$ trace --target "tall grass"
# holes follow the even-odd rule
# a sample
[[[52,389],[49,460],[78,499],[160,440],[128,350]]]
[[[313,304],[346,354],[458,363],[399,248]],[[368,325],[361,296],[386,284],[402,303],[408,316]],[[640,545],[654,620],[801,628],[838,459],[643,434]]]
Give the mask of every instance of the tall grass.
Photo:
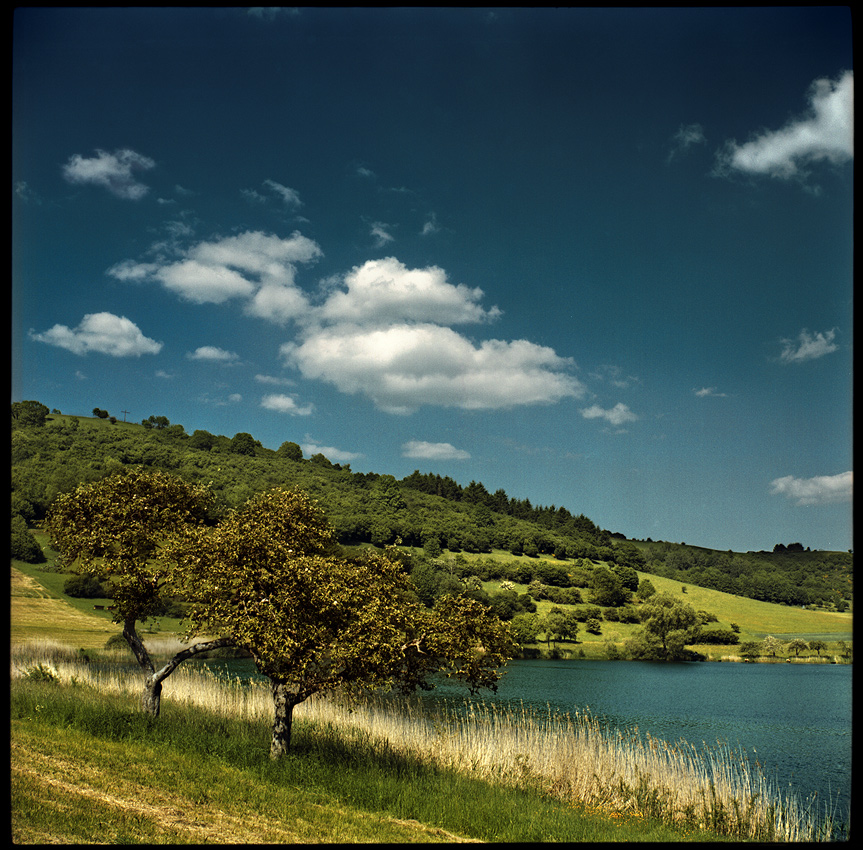
[[[647,735],[610,729],[588,713],[538,715],[522,707],[504,708],[466,702],[463,707],[428,709],[418,700],[379,695],[356,704],[337,698],[313,698],[297,707],[296,721],[312,723],[324,733],[365,740],[396,754],[408,756],[482,780],[541,791],[582,811],[660,820],[685,830],[706,830],[732,838],[768,841],[805,841],[829,839],[835,829],[830,817],[780,790],[744,757],[723,746],[699,749],[685,742],[671,744]],[[177,701],[232,718],[252,721],[271,720],[273,711],[268,681],[219,677],[208,668],[189,664],[180,666],[165,683],[164,706]],[[42,641],[13,650],[10,675],[71,681],[111,693],[140,693],[142,675],[134,668],[119,666],[129,653],[116,653],[117,664],[84,662],[79,653]],[[171,655],[177,648],[165,645],[164,652]]]

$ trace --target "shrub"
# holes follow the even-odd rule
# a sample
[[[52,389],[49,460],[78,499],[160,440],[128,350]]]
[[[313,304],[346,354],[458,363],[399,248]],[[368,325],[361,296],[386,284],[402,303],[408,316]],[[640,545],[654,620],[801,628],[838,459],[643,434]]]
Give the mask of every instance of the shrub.
[[[89,575],[73,575],[64,584],[63,592],[69,597],[90,599],[95,598],[103,598],[107,596],[105,589],[102,586],[98,579]]]
[[[697,643],[717,645],[734,645],[739,643],[739,635],[730,629],[711,629],[709,630],[702,630],[698,638]]]

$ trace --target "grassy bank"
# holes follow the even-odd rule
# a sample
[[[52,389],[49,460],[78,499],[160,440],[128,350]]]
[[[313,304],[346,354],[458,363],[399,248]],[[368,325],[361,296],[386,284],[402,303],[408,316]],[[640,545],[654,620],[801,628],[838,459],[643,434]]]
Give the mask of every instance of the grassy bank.
[[[520,787],[484,781],[399,750],[365,733],[313,719],[297,720],[292,754],[275,764],[267,757],[268,722],[247,720],[173,701],[156,721],[135,710],[128,696],[102,693],[89,686],[24,679],[15,681],[11,690],[12,758],[12,831],[16,843],[222,843],[492,841],[646,841],[713,840],[717,836],[693,833],[641,818],[613,816],[570,806],[528,783]]]
[[[371,702],[349,711],[336,700],[313,700],[298,707],[293,754],[277,765],[267,758],[271,703],[266,683],[227,682],[193,666],[184,666],[166,682],[162,717],[154,721],[136,710],[140,678],[80,660],[79,654],[45,644],[16,652],[12,667],[13,808],[18,835],[97,840],[94,823],[110,823],[114,840],[128,840],[128,806],[152,840],[200,840],[179,813],[195,812],[195,828],[226,829],[221,841],[250,841],[239,832],[246,809],[280,840],[487,840],[658,841],[735,839],[796,840],[817,837],[818,827],[796,800],[784,798],[727,750],[703,754],[648,738],[644,741],[604,730],[588,716],[559,718],[552,725],[525,713],[476,710],[460,716],[428,716],[414,703]],[[63,795],[63,818],[38,803],[49,785]],[[99,817],[86,815],[98,801]]]

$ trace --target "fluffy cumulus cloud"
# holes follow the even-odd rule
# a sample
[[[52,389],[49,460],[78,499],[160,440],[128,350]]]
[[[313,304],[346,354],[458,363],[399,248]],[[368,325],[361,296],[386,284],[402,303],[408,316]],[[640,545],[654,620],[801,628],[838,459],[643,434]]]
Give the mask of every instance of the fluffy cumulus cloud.
[[[108,269],[108,274],[120,280],[132,282],[156,281],[185,300],[200,304],[209,303],[219,304],[236,299],[243,302],[248,314],[283,324],[306,313],[309,307],[307,297],[295,282],[296,265],[311,263],[323,254],[316,243],[297,232],[286,238],[255,231],[249,231],[237,235],[198,243],[176,252],[180,255],[152,262],[123,261]]]
[[[318,244],[296,232],[286,239],[258,232],[248,232],[203,242],[175,252],[170,258],[144,262],[125,259],[107,271],[112,277],[132,283],[154,281],[194,304],[240,302],[246,314],[282,324],[294,323],[294,336],[280,348],[284,363],[308,379],[325,381],[347,394],[364,394],[380,408],[393,413],[409,413],[424,405],[477,409],[495,409],[559,401],[567,396],[582,397],[585,388],[571,373],[574,363],[551,349],[525,340],[488,339],[477,343],[453,329],[456,325],[489,323],[501,316],[498,307],[482,307],[482,290],[451,282],[439,267],[411,269],[393,257],[369,261],[343,275],[327,278],[316,293],[309,294],[295,283],[297,265],[310,263],[322,255]]]
[[[64,325],[57,324],[43,333],[29,332],[32,339],[62,348],[79,355],[96,352],[118,357],[137,356],[144,354],[158,354],[164,344],[145,337],[138,327],[128,318],[107,312],[87,314],[76,328],[72,329]]]
[[[581,385],[564,371],[571,363],[548,348],[523,340],[511,342],[488,340],[477,345],[450,328],[429,324],[402,324],[382,328],[341,325],[316,331],[300,343],[287,343],[281,348],[282,355],[307,378],[327,381],[345,393],[363,392],[381,409],[394,413],[411,413],[423,404],[466,409],[510,408],[519,405],[555,401],[581,392]]]
[[[359,459],[364,456],[360,453],[356,453],[339,449],[331,446],[322,446],[309,441],[309,437],[306,437],[307,442],[302,443],[301,447],[306,457],[311,457],[317,454],[322,454],[330,461],[336,463],[344,463]]]
[[[836,80],[818,79],[812,84],[809,94],[809,111],[804,115],[791,121],[779,130],[763,132],[744,144],[729,142],[719,155],[718,169],[721,174],[736,171],[753,174],[761,174],[784,179],[800,176],[808,163],[823,160],[836,164],[847,162],[853,158],[853,101],[854,87],[853,72],[847,71]]]
[[[840,474],[829,476],[818,476],[806,479],[789,476],[778,478],[771,482],[770,488],[773,495],[783,495],[795,501],[797,505],[803,506],[846,502],[852,500],[853,480],[853,473],[849,471]]]
[[[268,394],[263,397],[261,401],[261,406],[266,409],[295,416],[306,416],[311,415],[314,411],[314,405],[310,404],[300,406],[293,397],[285,394]]]
[[[780,361],[787,363],[797,363],[819,358],[837,350],[838,346],[834,342],[835,330],[813,334],[804,329],[800,333],[796,342],[788,339],[782,341],[784,347],[780,355]]]
[[[637,415],[632,412],[626,404],[618,403],[612,408],[608,409],[604,409],[597,405],[593,405],[581,411],[582,416],[587,419],[604,419],[614,426],[618,427],[628,422],[634,421],[638,419]]]
[[[154,168],[155,162],[151,159],[126,148],[112,153],[97,149],[95,156],[87,158],[79,154],[74,154],[63,167],[63,174],[66,180],[74,184],[90,184],[103,187],[119,198],[131,200],[138,200],[144,197],[149,190],[147,186],[137,180],[136,173]]]
[[[450,284],[444,271],[434,266],[422,269],[409,269],[394,257],[370,261],[354,269],[344,277],[344,291],[334,292],[320,308],[318,315],[321,320],[331,323],[343,322],[386,325],[396,322],[432,322],[445,325],[489,321],[501,315],[496,306],[487,311],[478,304],[483,295],[482,289]]]
[[[462,460],[470,458],[470,454],[466,451],[458,449],[449,443],[433,443],[425,441],[413,440],[402,445],[402,456],[406,458],[434,460]]]

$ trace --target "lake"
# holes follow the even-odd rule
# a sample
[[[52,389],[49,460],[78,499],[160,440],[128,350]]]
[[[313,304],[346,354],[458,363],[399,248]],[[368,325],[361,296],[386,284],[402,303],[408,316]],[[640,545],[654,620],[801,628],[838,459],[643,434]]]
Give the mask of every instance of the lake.
[[[839,820],[849,821],[851,780],[852,665],[768,663],[691,663],[671,664],[621,661],[521,660],[510,662],[497,693],[482,697],[482,702],[519,703],[538,711],[555,710],[572,714],[589,708],[591,714],[614,728],[647,732],[672,744],[682,739],[696,746],[726,743],[734,750],[746,752],[750,763],[758,762],[780,789],[794,789],[803,800],[817,792],[819,800],[834,799]],[[454,706],[463,702],[467,691],[448,682],[422,697],[430,702],[443,701]]]
[[[721,743],[746,754],[751,765],[757,762],[781,791],[794,789],[802,801],[817,793],[819,800],[833,800],[838,821],[849,822],[851,780],[851,665],[770,663],[692,663],[670,664],[622,661],[516,660],[509,663],[497,693],[475,698],[481,702],[522,705],[547,715],[547,709],[570,714],[588,709],[595,718],[623,730],[647,732],[672,744],[682,739],[697,747]],[[455,710],[463,706],[469,692],[445,680],[433,691],[420,694],[430,704],[442,702]],[[232,675],[256,675],[252,661],[208,662],[216,669],[229,669]]]

